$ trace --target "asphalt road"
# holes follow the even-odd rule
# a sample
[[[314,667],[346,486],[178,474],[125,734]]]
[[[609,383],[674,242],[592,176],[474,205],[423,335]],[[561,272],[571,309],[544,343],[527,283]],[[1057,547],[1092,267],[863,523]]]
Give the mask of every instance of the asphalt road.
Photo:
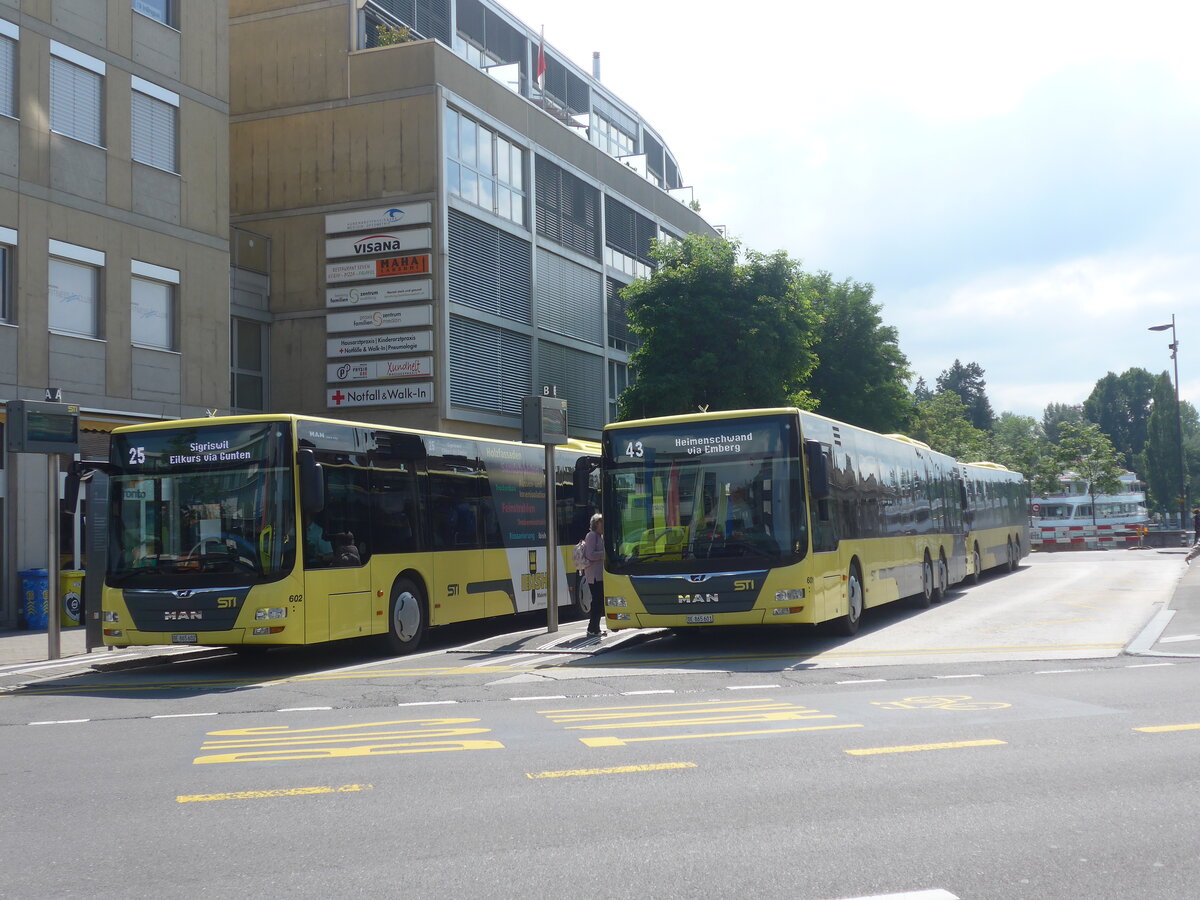
[[[1184,898],[1200,881],[1194,814],[1200,729],[1200,669],[1190,656],[1131,656],[1122,651],[1165,607],[1182,569],[1179,558],[1112,553],[1034,557],[1015,574],[989,580],[928,611],[880,610],[852,642],[792,631],[608,639],[603,653],[577,636],[584,623],[568,623],[560,634],[478,631],[444,633],[431,651],[406,659],[366,658],[354,647],[291,650],[254,662],[205,652],[23,678],[0,695],[0,751],[7,792],[0,810],[0,897],[191,897],[204,894],[310,897],[373,895],[412,897],[782,897],[830,900],[912,892],[912,898]]]

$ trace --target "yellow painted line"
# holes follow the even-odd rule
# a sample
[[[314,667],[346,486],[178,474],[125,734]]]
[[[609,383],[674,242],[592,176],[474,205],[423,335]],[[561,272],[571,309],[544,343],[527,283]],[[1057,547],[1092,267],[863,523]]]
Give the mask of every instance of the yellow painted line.
[[[670,726],[702,725],[804,720],[815,719],[832,719],[837,717],[832,714],[813,714],[805,710],[789,710],[777,712],[738,714],[723,716],[703,716],[688,718],[664,718],[650,721],[632,722],[606,722],[598,724],[567,726],[567,730],[594,730],[665,727]]]
[[[1200,730],[1200,723],[1160,726],[1149,726],[1136,728],[1133,730],[1145,733],[1156,733],[1173,732],[1193,730]]]
[[[844,750],[847,754],[861,756],[924,751],[1005,745],[1007,742],[999,740],[988,739],[984,740],[953,742],[924,744],[900,746]]]
[[[374,787],[370,784],[349,784],[336,787],[330,786],[316,786],[295,788],[236,792],[212,794],[182,795],[176,797],[177,803],[198,802],[209,802],[230,800],[263,799],[297,796],[308,796],[326,794],[368,791]]]
[[[581,742],[590,747],[597,748],[625,746],[632,743],[731,737],[750,736],[854,728],[862,728],[862,724],[847,724],[843,725],[830,725],[789,728],[714,733],[670,735],[630,738],[621,738],[614,736],[595,738],[580,738]]]
[[[774,706],[780,705],[779,700],[764,698],[759,699],[733,700],[711,700],[679,703],[649,704],[607,707],[598,707],[571,709],[563,709],[541,710],[537,713],[554,717],[564,716],[568,714],[582,714],[587,715],[604,712],[623,713],[636,710],[659,710],[667,708],[708,707],[716,709],[727,707],[743,708],[748,704],[765,703]]]
[[[697,768],[697,764],[689,762],[634,765],[604,768],[551,771],[536,773],[527,773],[527,779],[541,779],[584,776],[632,773],[678,769]]]

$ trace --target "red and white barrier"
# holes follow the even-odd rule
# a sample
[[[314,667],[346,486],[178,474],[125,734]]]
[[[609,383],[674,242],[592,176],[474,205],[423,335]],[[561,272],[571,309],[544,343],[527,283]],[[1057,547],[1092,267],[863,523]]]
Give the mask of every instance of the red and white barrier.
[[[1142,539],[1141,527],[1134,525],[1045,525],[1030,527],[1030,547],[1045,550],[1096,549],[1126,548],[1138,545]]]

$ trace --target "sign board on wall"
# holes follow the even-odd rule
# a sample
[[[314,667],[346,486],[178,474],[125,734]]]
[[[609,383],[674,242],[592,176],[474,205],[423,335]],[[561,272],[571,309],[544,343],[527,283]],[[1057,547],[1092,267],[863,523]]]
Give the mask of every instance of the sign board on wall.
[[[347,262],[326,264],[326,283],[336,283],[387,278],[409,275],[430,274],[430,253],[405,256],[370,260],[358,260]]]
[[[427,331],[379,335],[336,337],[327,339],[327,357],[334,359],[348,356],[393,353],[406,353],[428,351],[432,351],[432,333]]]
[[[327,313],[327,332],[331,333],[398,328],[404,327],[427,326],[432,325],[432,306],[428,304],[402,306],[388,309],[369,309]]]
[[[327,407],[334,409],[358,406],[400,405],[433,402],[433,385],[429,381],[413,384],[387,385],[364,387],[343,386],[327,390]]]
[[[326,289],[326,308],[339,308],[403,302],[432,299],[432,279],[416,279],[404,281],[376,284],[359,285]]]
[[[425,356],[400,359],[391,359],[331,362],[327,366],[327,382],[347,382],[385,380],[432,376],[432,357]]]
[[[325,234],[338,234],[351,232],[432,223],[432,207],[430,202],[419,202],[326,215],[325,220]]]
[[[431,229],[427,227],[397,231],[377,231],[359,236],[343,238],[331,238],[326,240],[326,258],[370,256],[385,253],[394,253],[431,247]]]

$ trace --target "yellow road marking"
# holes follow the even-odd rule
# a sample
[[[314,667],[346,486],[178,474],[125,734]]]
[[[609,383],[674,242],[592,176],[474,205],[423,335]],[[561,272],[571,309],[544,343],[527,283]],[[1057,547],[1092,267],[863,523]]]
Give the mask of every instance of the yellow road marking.
[[[193,764],[305,760],[466,750],[503,749],[503,744],[498,741],[467,737],[491,732],[487,727],[447,727],[480,722],[473,718],[431,718],[294,729],[287,726],[269,726],[233,729],[209,732],[207,741],[200,748],[208,754],[194,758]],[[391,731],[388,726],[411,726]]]
[[[697,764],[690,762],[677,762],[673,763],[667,763],[621,766],[616,767],[553,771],[549,771],[538,773],[527,773],[528,779],[540,779],[611,774],[620,774],[690,768],[697,768]]]
[[[374,787],[370,784],[350,784],[336,787],[330,786],[316,786],[295,788],[236,792],[212,794],[180,795],[176,797],[177,803],[198,802],[206,802],[248,799],[265,799],[295,796],[306,796],[337,793],[367,791]]]
[[[997,746],[1004,745],[1008,742],[997,740],[990,739],[984,740],[953,742],[859,749],[850,749],[843,751],[848,754],[861,756],[897,753],[915,752],[972,747]]]
[[[580,738],[581,742],[590,747],[596,748],[625,746],[631,743],[730,737],[791,733],[811,731],[856,728],[864,727],[860,724],[847,724],[845,725],[829,725],[776,729],[697,734],[668,735],[631,738],[621,738],[613,736],[594,738]]]
[[[730,724],[737,723],[787,721],[837,718],[832,714],[814,714],[809,710],[796,709],[773,712],[742,713],[720,716],[704,716],[689,718],[665,718],[640,722],[607,722],[589,725],[568,725],[567,730],[594,730],[642,728],[712,724]]]
[[[713,700],[679,703],[648,704],[625,706],[542,710],[538,712],[556,719],[573,714],[589,717],[595,713],[612,712],[621,715],[637,710],[656,710],[695,707],[709,707],[720,711],[724,706],[743,708],[750,704],[770,704],[773,708],[781,705],[777,700],[761,698],[732,701],[733,700]]]
[[[1133,730],[1146,733],[1154,733],[1173,732],[1193,730],[1200,730],[1200,723],[1159,726],[1153,726],[1139,727]]]

